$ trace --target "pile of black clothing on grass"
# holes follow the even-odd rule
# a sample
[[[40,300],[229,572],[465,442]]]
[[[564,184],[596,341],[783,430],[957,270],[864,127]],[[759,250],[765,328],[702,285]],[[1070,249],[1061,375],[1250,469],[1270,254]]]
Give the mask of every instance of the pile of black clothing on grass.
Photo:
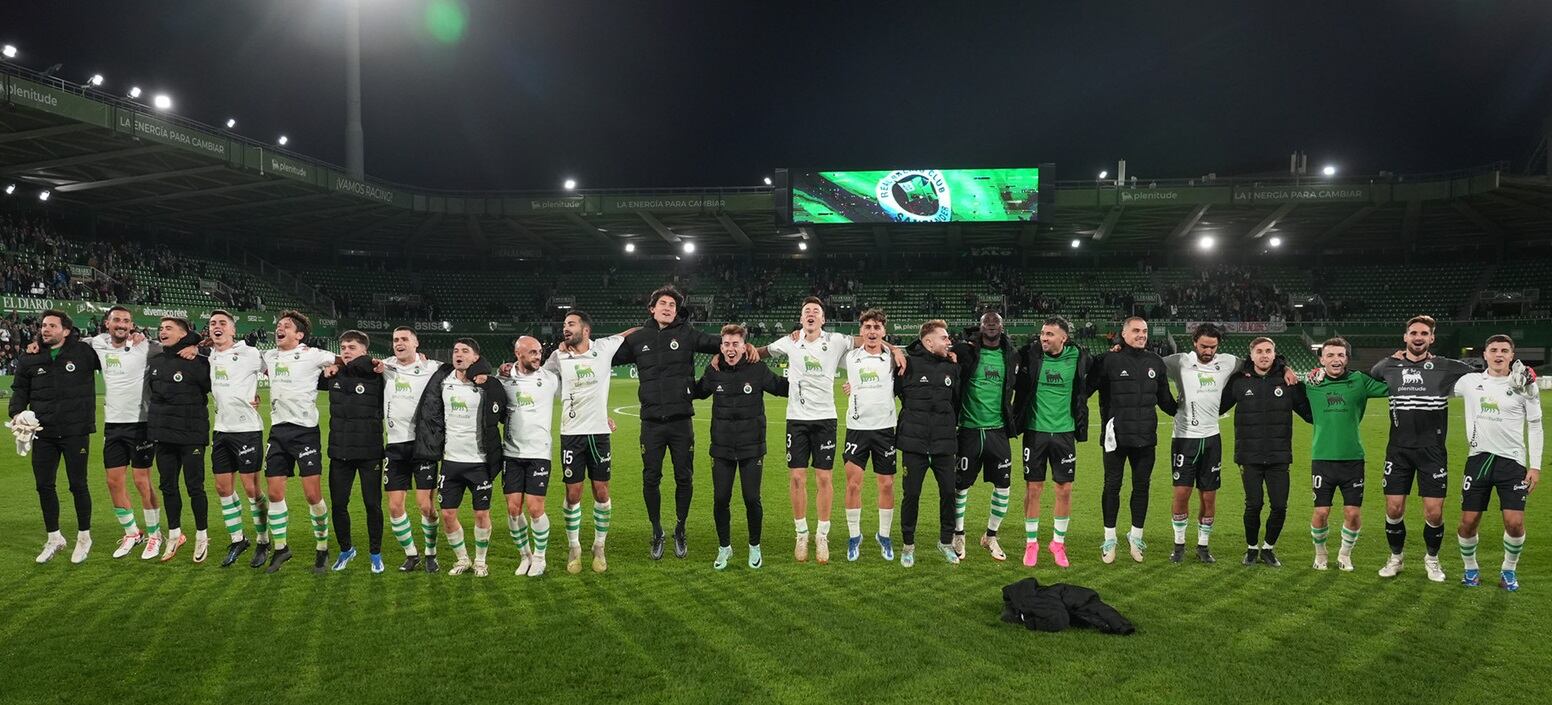
[[[1101,600],[1096,591],[1080,586],[1065,584],[1042,586],[1034,577],[1024,579],[1003,588],[1004,609],[1001,617],[1003,621],[1025,625],[1029,630],[1059,632],[1071,626],[1096,628],[1103,633],[1126,635],[1135,633],[1135,626],[1115,609]]]

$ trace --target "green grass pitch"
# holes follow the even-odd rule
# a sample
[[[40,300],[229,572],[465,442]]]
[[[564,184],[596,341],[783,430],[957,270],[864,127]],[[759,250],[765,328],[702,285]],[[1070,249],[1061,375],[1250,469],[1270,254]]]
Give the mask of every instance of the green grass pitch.
[[[1481,526],[1483,587],[1465,590],[1453,537],[1465,451],[1458,401],[1449,440],[1452,471],[1443,562],[1450,580],[1434,585],[1423,578],[1420,503],[1408,503],[1408,568],[1393,581],[1374,575],[1386,554],[1379,476],[1385,439],[1385,402],[1373,402],[1364,426],[1370,473],[1354,574],[1309,568],[1308,426],[1296,421],[1296,457],[1288,523],[1279,547],[1283,569],[1243,568],[1239,470],[1226,458],[1214,547],[1218,565],[1169,564],[1169,479],[1163,445],[1153,477],[1146,563],[1100,564],[1100,453],[1094,440],[1081,445],[1069,545],[1073,568],[1022,567],[1022,485],[1017,462],[1012,504],[1003,532],[1010,561],[998,564],[976,545],[961,566],[949,566],[933,551],[935,490],[925,491],[916,568],[883,562],[871,538],[877,514],[871,477],[865,482],[862,560],[847,563],[838,467],[830,565],[796,564],[781,440],[783,400],[769,400],[770,447],[764,484],[766,566],[747,569],[741,501],[733,506],[735,559],[726,573],[713,572],[708,406],[698,407],[695,489],[688,559],[651,562],[642,500],[634,380],[615,380],[614,515],[606,574],[567,575],[558,483],[550,490],[551,572],[539,579],[515,578],[516,550],[505,537],[503,505],[496,503],[489,578],[397,573],[401,552],[388,533],[385,575],[368,572],[362,511],[354,507],[361,557],[344,573],[310,574],[309,529],[298,483],[291,491],[292,531],[299,557],[279,575],[216,566],[227,543],[211,496],[212,559],[196,566],[183,554],[172,564],[108,558],[118,535],[100,470],[100,434],[91,446],[95,547],[86,564],[70,566],[67,552],[42,567],[31,562],[43,537],[28,462],[6,449],[0,457],[0,590],[7,600],[0,628],[0,703],[219,703],[536,701],[541,702],[1157,702],[1162,703],[1546,700],[1552,687],[1541,640],[1552,628],[1552,542],[1537,518],[1546,489],[1534,492],[1518,595],[1496,588],[1501,529],[1496,502]],[[1111,637],[1081,630],[1050,636],[999,622],[1000,587],[1028,575],[1093,587],[1139,626],[1136,636]],[[990,487],[978,484],[965,525],[972,544],[986,524]],[[62,526],[73,542],[74,516],[61,472]],[[584,501],[582,540],[591,542],[591,499]],[[672,481],[664,479],[664,515],[672,517]],[[1051,493],[1048,489],[1041,539],[1049,538]]]

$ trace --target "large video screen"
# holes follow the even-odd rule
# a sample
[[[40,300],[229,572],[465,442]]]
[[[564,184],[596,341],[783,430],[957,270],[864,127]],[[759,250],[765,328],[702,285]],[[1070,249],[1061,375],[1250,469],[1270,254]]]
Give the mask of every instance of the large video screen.
[[[1006,168],[1002,169],[908,169],[865,171],[792,171],[791,176],[792,219],[794,223],[809,224],[915,222],[920,223],[1038,221],[1039,168]]]

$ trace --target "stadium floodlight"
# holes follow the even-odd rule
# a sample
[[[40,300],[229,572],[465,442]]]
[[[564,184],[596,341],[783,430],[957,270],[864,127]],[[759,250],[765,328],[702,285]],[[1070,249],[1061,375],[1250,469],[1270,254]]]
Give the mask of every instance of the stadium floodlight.
[[[165,111],[171,109],[172,105],[172,100],[167,94],[156,94],[153,98],[153,105],[156,109]]]
[[[692,242],[684,242],[683,247],[683,252],[686,254],[693,254],[695,251],[695,244]]]
[[[286,146],[288,142],[288,137],[282,133],[277,140],[277,144],[281,146]]]
[[[808,249],[808,245],[806,241],[800,241],[798,244],[798,249],[801,251],[805,251]]]
[[[1101,170],[1098,175],[1098,179],[1102,180],[1108,177],[1108,170]]]
[[[7,59],[14,59],[18,53],[17,47],[10,44],[6,44],[0,50],[0,55]]]
[[[13,195],[16,189],[16,185],[14,184],[9,184],[5,187],[4,191],[6,195]]]
[[[85,82],[92,87],[101,87],[105,81],[104,77],[100,74],[94,74]]]
[[[1325,165],[1322,170],[1322,174],[1327,177],[1333,177],[1337,172],[1337,168],[1333,165]]]
[[[1081,240],[1076,238],[1071,241],[1070,246],[1075,249],[1079,248],[1081,245]]]
[[[228,118],[225,122],[225,126],[227,129],[231,129],[235,128],[236,122],[235,118]]]
[[[132,86],[128,92],[127,96],[132,99],[138,99],[142,93],[141,89],[137,86]]]
[[[769,186],[773,184],[771,177],[767,176],[763,178],[764,185]]]
[[[577,186],[576,180],[572,178],[569,178],[564,181],[564,189],[568,191],[575,190]]]
[[[1273,248],[1277,248],[1281,246],[1283,240],[1279,237],[1272,237],[1268,242],[1269,246]]]
[[[38,197],[40,201],[48,201],[51,196],[51,192],[47,190],[44,190],[40,192]]]
[[[1209,235],[1204,235],[1197,241],[1198,248],[1204,251],[1209,251],[1213,249],[1215,245],[1215,238]]]
[[[636,248],[634,243],[625,243],[624,249],[626,253],[634,253]]]

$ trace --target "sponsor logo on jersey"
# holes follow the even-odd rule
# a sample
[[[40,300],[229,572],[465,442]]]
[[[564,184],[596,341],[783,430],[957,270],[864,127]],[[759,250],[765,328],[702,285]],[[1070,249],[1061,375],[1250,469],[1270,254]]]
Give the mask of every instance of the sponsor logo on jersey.
[[[122,367],[121,359],[119,355],[113,354],[106,354],[106,367],[110,369]]]
[[[576,370],[576,376],[577,380],[590,379],[596,380],[596,373],[589,367],[579,366],[575,368]]]
[[[1209,374],[1199,372],[1197,374],[1199,387],[1216,387],[1216,380],[1214,376]]]
[[[274,372],[275,376],[284,377],[289,377],[290,372],[289,368],[286,364],[277,362],[277,363],[274,367]]]
[[[1064,380],[1063,376],[1059,371],[1053,370],[1047,370],[1045,373],[1045,382],[1048,384],[1063,384]]]
[[[1405,385],[1413,384],[1420,385],[1424,384],[1423,378],[1420,371],[1413,369],[1403,369],[1402,374],[1402,384]]]
[[[860,383],[876,382],[880,380],[877,371],[864,369],[860,371],[859,378]]]
[[[823,368],[821,361],[810,356],[804,355],[804,369],[805,373],[814,372],[822,372]]]
[[[526,393],[520,391],[515,394],[515,404],[519,407],[532,407],[536,406],[536,401],[532,396]]]
[[[1480,411],[1483,413],[1500,413],[1500,407],[1497,401],[1484,398],[1480,400]]]
[[[407,380],[403,379],[395,379],[394,388],[396,393],[400,392],[409,393],[413,391],[411,383]]]
[[[455,411],[468,412],[468,405],[464,400],[454,397],[456,398],[451,399],[449,406],[450,410]]]
[[[822,451],[825,450],[833,450],[835,447],[835,441],[829,440],[822,444],[819,449]]]
[[[224,368],[218,368],[215,369],[213,376],[215,380],[221,381],[225,381],[229,380],[229,372]]]
[[[1326,401],[1328,409],[1335,407],[1341,407],[1345,409],[1346,405],[1346,399],[1337,393],[1333,392],[1326,395]]]

